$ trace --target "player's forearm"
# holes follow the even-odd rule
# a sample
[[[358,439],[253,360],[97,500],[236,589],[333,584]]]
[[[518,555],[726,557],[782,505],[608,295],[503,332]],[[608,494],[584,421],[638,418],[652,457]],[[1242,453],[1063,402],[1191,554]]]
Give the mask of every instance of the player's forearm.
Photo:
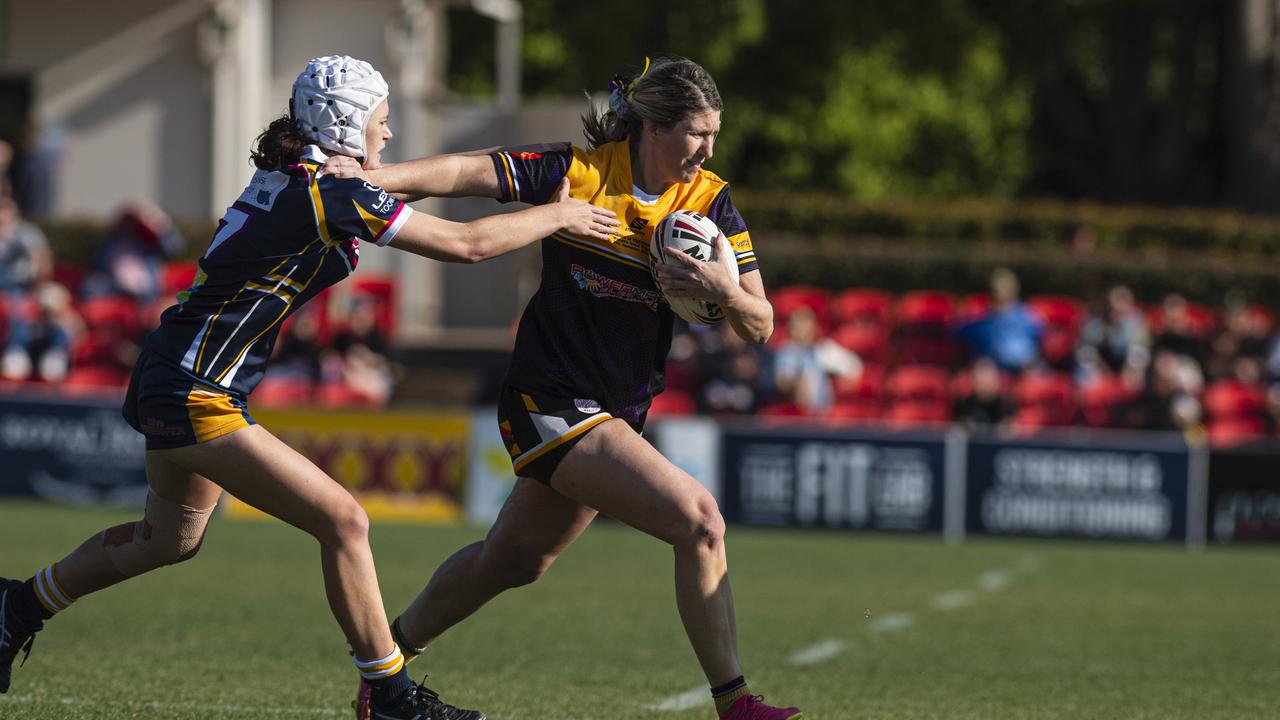
[[[427,157],[384,166],[367,172],[371,182],[392,193],[418,198],[427,197],[469,197],[474,196],[498,198],[499,192],[496,175],[488,156],[459,154]]]
[[[467,243],[471,262],[478,262],[502,255],[543,239],[564,227],[562,208],[557,204],[547,204],[507,214],[485,217],[466,224],[468,232]]]
[[[733,329],[745,341],[761,344],[767,342],[773,333],[774,325],[774,315],[772,307],[766,298],[755,295],[741,288],[731,297],[719,303]]]

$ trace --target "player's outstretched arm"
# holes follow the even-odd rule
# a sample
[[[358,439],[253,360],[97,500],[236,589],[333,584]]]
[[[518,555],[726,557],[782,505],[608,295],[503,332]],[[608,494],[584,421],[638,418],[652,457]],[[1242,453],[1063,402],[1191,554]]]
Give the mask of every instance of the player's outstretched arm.
[[[329,157],[322,170],[322,174],[345,178],[360,178],[410,202],[427,197],[482,197],[499,198],[500,194],[497,175],[489,155],[491,148],[454,154],[426,157],[399,163],[389,164],[366,170],[353,158],[337,155]]]
[[[727,319],[740,337],[748,342],[763,343],[771,337],[774,328],[772,307],[766,298],[760,272],[749,272],[737,278],[730,264],[736,262],[734,250],[722,232],[718,238],[715,258],[708,262],[699,261],[673,248],[665,248],[665,254],[676,265],[664,264],[655,266],[656,277],[665,294],[674,297],[689,297],[717,303],[724,311]]]
[[[569,183],[564,179],[553,202],[512,213],[486,217],[467,223],[449,221],[416,211],[389,244],[393,247],[426,257],[447,262],[472,263],[493,258],[537,241],[561,229],[582,237],[607,239],[622,226],[613,212],[569,197]]]

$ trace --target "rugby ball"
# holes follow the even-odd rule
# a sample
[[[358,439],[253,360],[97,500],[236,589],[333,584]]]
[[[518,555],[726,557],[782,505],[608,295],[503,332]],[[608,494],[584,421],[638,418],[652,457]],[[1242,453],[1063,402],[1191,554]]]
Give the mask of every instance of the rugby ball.
[[[649,252],[650,266],[656,280],[655,268],[659,265],[674,265],[679,261],[669,261],[661,250],[666,247],[670,247],[701,261],[708,262],[714,260],[720,231],[714,221],[699,213],[688,210],[677,210],[663,218],[654,229],[651,239]],[[712,324],[724,320],[724,312],[717,304],[699,299],[667,297],[667,301],[674,313],[688,322],[698,324]],[[730,263],[736,280],[738,270],[736,263]]]

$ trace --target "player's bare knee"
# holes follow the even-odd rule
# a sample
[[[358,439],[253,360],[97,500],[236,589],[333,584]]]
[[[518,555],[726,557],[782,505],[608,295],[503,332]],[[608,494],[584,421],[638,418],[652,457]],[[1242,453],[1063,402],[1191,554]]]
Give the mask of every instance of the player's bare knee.
[[[686,542],[695,547],[713,549],[717,547],[722,543],[726,527],[724,519],[714,498],[708,493],[704,493],[694,501],[687,512],[687,518],[689,522],[690,534]]]
[[[353,498],[347,498],[328,512],[330,542],[340,545],[367,543],[369,531],[369,521],[367,513]],[[323,543],[326,538],[320,538]]]
[[[108,557],[114,566],[128,578],[162,566],[175,564],[194,557],[202,545],[208,522],[214,508],[199,509],[175,503],[149,492],[143,519],[108,529],[101,536]]]

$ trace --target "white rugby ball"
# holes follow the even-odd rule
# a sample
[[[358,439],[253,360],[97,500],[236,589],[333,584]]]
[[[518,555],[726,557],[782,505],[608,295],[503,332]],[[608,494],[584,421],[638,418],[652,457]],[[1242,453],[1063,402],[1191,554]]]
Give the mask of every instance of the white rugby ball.
[[[690,210],[677,210],[663,218],[653,230],[649,251],[651,271],[659,265],[676,265],[678,261],[668,260],[662,251],[663,247],[670,247],[701,261],[714,261],[720,229],[712,220],[701,214]],[[717,304],[699,299],[667,297],[667,302],[675,313],[688,322],[698,324],[711,324],[724,320],[724,312]],[[738,274],[737,263],[731,264],[735,281]]]

